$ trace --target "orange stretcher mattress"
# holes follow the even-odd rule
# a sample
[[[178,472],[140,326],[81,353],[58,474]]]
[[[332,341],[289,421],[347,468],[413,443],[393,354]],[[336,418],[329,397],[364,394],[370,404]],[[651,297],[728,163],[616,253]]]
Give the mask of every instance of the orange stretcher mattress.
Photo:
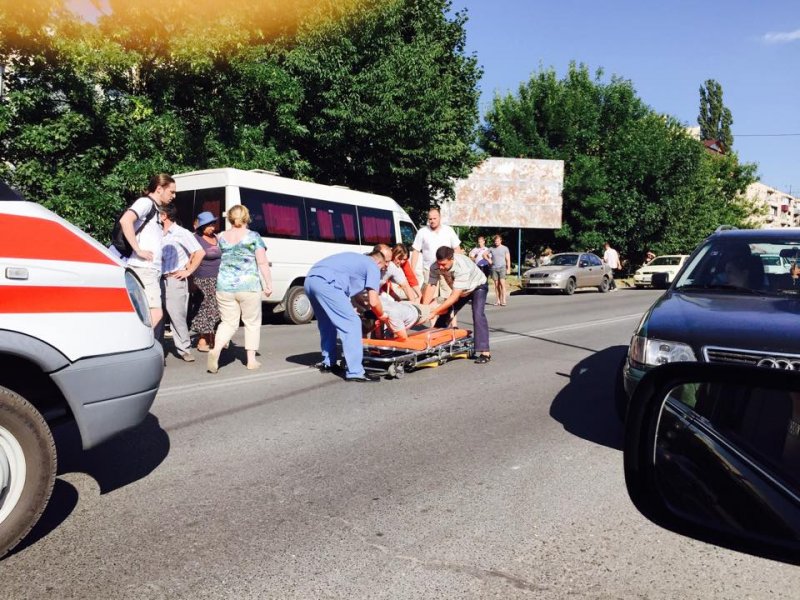
[[[410,333],[406,341],[375,339],[363,339],[364,347],[371,347],[390,348],[399,350],[422,351],[444,344],[468,337],[471,333],[466,329],[439,328],[430,328]]]

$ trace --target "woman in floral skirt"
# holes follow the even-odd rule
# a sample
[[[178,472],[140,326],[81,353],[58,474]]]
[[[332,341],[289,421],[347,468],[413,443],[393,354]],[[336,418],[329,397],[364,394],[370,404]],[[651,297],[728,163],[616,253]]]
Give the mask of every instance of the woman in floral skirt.
[[[217,278],[221,261],[221,252],[216,231],[217,218],[210,212],[200,212],[195,221],[195,236],[205,252],[205,256],[193,276],[193,282],[203,298],[191,323],[191,329],[200,335],[196,349],[201,352],[209,352],[214,345],[215,336],[214,332],[220,320],[220,316],[216,296]]]

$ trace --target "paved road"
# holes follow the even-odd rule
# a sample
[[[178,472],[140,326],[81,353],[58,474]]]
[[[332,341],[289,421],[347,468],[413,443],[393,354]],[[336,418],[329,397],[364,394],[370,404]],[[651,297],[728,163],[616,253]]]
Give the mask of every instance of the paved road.
[[[254,374],[243,368],[241,351],[214,376],[206,374],[202,364],[185,365],[172,356],[152,414],[140,428],[86,454],[77,449],[73,431],[59,431],[60,473],[50,508],[25,545],[0,564],[2,598],[534,598],[789,598],[800,590],[800,570],[700,543],[660,529],[638,514],[627,498],[622,475],[621,428],[612,413],[612,378],[637,319],[657,295],[651,291],[622,290],[615,294],[579,293],[572,297],[514,296],[508,307],[488,307],[494,357],[487,367],[460,360],[374,385],[349,384],[307,368],[317,359],[316,328],[269,324],[263,329],[264,370]]]

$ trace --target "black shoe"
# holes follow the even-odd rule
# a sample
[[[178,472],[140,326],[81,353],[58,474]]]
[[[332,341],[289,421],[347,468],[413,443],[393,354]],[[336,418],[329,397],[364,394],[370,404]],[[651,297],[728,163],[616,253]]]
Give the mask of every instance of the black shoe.
[[[362,376],[346,378],[345,377],[345,381],[349,382],[372,383],[381,382],[381,376],[374,374],[366,373]]]
[[[482,354],[477,357],[478,358],[474,361],[476,365],[477,364],[486,364],[490,362],[491,358],[491,356],[486,354]]]
[[[331,366],[321,362],[314,364],[313,367],[323,373],[332,373],[342,375],[345,373],[345,369],[339,365],[335,365]]]

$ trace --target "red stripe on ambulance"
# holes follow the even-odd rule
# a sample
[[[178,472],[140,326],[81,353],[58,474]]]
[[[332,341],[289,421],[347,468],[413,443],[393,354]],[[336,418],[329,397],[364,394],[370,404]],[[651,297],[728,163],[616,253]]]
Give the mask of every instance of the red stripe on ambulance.
[[[113,265],[117,264],[107,254],[72,232],[60,223],[46,219],[8,214],[0,214],[0,250],[0,256],[7,258],[50,260],[97,263]]]
[[[134,310],[125,288],[67,287],[43,286],[0,286],[0,314],[67,313],[87,313],[130,312]]]

